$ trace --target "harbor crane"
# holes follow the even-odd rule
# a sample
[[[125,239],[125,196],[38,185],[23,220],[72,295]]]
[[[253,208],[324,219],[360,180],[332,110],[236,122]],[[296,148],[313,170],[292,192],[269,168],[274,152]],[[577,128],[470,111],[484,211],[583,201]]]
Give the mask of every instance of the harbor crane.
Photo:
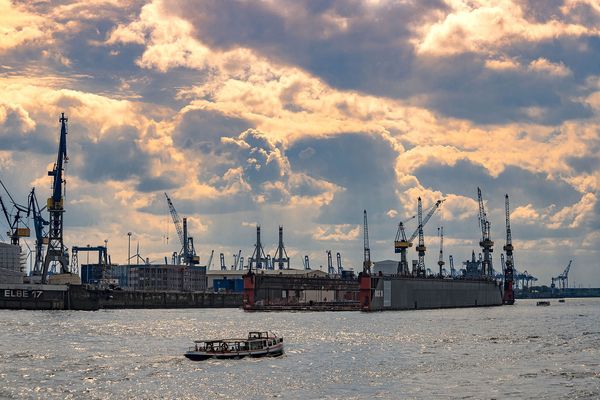
[[[560,289],[564,289],[568,288],[568,275],[572,264],[572,260],[570,260],[564,271],[558,276],[552,278],[552,285],[550,286],[554,287],[554,281],[558,282],[559,288]]]
[[[332,275],[335,274],[335,270],[333,266],[333,264],[331,250],[326,250],[327,258],[327,260],[328,274]]]
[[[11,245],[20,245],[20,237],[30,237],[30,229],[24,225],[21,228],[20,224],[23,223],[23,217],[21,213],[26,214],[25,218],[29,217],[30,213],[30,209],[28,207],[24,207],[15,202],[9,191],[0,179],[0,183],[10,200],[15,211],[12,216],[9,212],[1,196],[0,197],[0,207],[1,207],[9,228],[9,232],[6,233],[10,237]]]
[[[409,273],[407,255],[407,249],[413,246],[413,242],[419,233],[420,223],[411,236],[407,240],[406,236],[404,224],[409,221],[415,218],[417,216],[413,216],[399,223],[398,229],[394,243],[395,253],[401,253],[401,260],[398,266],[397,274],[408,275]],[[427,212],[425,218],[422,219],[422,226],[424,227],[444,200],[438,200]]]
[[[430,209],[425,218],[423,218],[422,201],[420,197],[418,199],[418,211],[417,215],[418,219],[418,225],[417,232],[419,240],[416,250],[418,253],[418,260],[417,264],[416,271],[413,270],[413,274],[422,277],[426,277],[426,272],[424,259],[426,250],[426,247],[424,243],[424,234],[423,229],[425,225],[431,217],[443,202],[445,200],[438,200]],[[415,233],[410,238],[414,240]]]
[[[491,255],[493,248],[494,242],[491,240],[490,235],[491,224],[487,216],[481,190],[478,186],[477,190],[478,192],[479,214],[479,223],[482,233],[482,239],[479,243],[483,250],[482,275],[485,276],[491,276],[493,269]]]
[[[272,260],[274,266],[276,262],[280,270],[284,269],[284,265],[287,265],[286,269],[290,269],[290,259],[285,248],[283,240],[283,226],[279,226],[279,238],[278,247]]]
[[[449,261],[450,271],[450,275],[453,279],[455,277],[456,273],[455,267],[454,266],[454,262],[453,255],[449,255]]]
[[[199,256],[197,256],[194,246],[193,237],[188,236],[187,219],[185,217],[181,220],[168,194],[165,192],[164,194],[167,200],[169,211],[177,231],[178,236],[182,247],[179,254],[178,261],[179,264],[184,264],[188,266],[199,264]]]
[[[341,255],[338,251],[336,255],[337,263],[337,274],[341,276],[343,272],[342,261]]]
[[[443,276],[442,272],[444,264],[445,264],[443,254],[443,237],[444,239],[443,232],[443,226],[438,228],[438,234],[440,238],[440,247],[438,263],[439,269],[439,276],[441,277]]]
[[[510,213],[509,198],[508,194],[505,194],[505,211],[506,233],[506,242],[503,248],[506,254],[506,260],[502,257],[500,259],[504,261],[502,267],[503,267],[504,277],[503,303],[509,305],[514,304],[514,293],[513,289],[514,271],[514,266],[512,236],[510,222]],[[489,239],[489,225],[488,227],[488,241]]]
[[[310,266],[309,256],[307,255],[305,255],[303,261],[303,265],[305,270],[309,270],[311,269]]]
[[[254,251],[252,255],[248,260],[249,270],[252,270],[252,265],[255,264],[255,269],[263,269],[263,265],[266,270],[269,267],[270,257],[267,258],[261,243],[261,229],[259,224],[256,228],[257,233],[257,237]]]
[[[35,192],[35,188],[32,188],[31,192],[30,192],[28,201],[29,205],[28,209],[29,209],[32,215],[36,238],[35,247],[36,251],[34,265],[32,275],[37,276],[41,275],[43,268],[43,245],[48,244],[48,238],[44,232],[44,227],[49,225],[49,222],[43,218],[42,211],[46,209],[46,206],[40,208]]]
[[[364,246],[363,247],[364,258],[363,263],[363,273],[370,276],[372,263],[371,261],[369,241],[368,234],[368,227],[367,212],[365,208],[364,212],[363,231]]]
[[[67,123],[68,119],[62,112],[59,121],[61,124],[61,131],[59,141],[57,160],[52,170],[48,172],[48,175],[53,177],[52,190],[52,195],[47,201],[47,207],[49,214],[49,221],[48,244],[44,261],[41,280],[42,284],[46,284],[48,279],[48,272],[52,263],[53,268],[60,263],[60,273],[69,273],[69,259],[67,249],[64,244],[63,237],[63,217],[65,212],[64,205],[64,194],[66,186],[66,182],[63,176],[65,165],[68,161],[67,152]]]

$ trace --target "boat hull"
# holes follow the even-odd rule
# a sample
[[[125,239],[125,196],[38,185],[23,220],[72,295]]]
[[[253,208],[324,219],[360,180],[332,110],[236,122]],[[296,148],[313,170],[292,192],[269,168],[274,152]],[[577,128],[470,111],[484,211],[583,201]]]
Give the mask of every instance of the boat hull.
[[[273,348],[253,351],[239,352],[215,352],[193,351],[189,351],[185,353],[185,357],[193,361],[204,361],[210,359],[240,359],[248,357],[252,358],[273,357],[278,357],[284,354],[283,346],[278,346]]]

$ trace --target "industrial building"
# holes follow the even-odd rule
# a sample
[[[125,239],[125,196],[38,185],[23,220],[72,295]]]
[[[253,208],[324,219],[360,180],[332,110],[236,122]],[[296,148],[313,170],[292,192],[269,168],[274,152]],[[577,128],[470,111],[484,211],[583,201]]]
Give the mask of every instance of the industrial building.
[[[5,243],[0,243],[0,283],[22,283],[24,274],[23,272],[24,268],[24,257],[19,246]]]
[[[138,265],[112,265],[106,266],[98,264],[83,264],[81,270],[82,283],[96,285],[103,283],[111,284],[124,290],[143,291],[171,291],[192,292],[205,291],[207,287],[207,280],[206,267],[200,266],[171,265],[167,264],[159,265],[150,264]]]

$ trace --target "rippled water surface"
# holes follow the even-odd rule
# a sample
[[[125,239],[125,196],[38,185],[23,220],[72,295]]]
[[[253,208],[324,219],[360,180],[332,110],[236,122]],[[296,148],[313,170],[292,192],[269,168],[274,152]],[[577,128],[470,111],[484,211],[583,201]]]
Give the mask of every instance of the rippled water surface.
[[[0,310],[0,398],[190,398],[251,399],[274,398],[306,399],[329,398],[560,398],[600,398],[600,299],[567,299],[564,305],[553,300],[551,307],[536,307],[535,301],[521,300],[514,306],[468,309],[367,313],[352,312],[294,313],[289,312],[249,313],[232,309],[138,310],[28,312]],[[231,360],[189,361],[182,355],[193,340],[246,335],[248,330],[272,330],[285,338],[286,355],[280,358]]]

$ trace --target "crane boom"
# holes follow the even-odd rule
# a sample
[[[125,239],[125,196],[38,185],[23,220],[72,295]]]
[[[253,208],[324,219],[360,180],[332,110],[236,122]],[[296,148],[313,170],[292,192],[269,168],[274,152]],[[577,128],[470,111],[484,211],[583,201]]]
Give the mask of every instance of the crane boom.
[[[165,196],[167,200],[170,213],[177,231],[178,236],[181,244],[183,248],[185,246],[185,242],[183,232],[181,220],[171,200],[166,192],[165,191]]]
[[[369,244],[368,229],[367,212],[365,209],[364,212],[363,231],[364,237],[364,246],[363,250],[364,250],[363,273],[367,274],[371,274],[371,264],[372,266],[370,255],[370,248]]]
[[[425,216],[422,220],[422,225],[420,228],[418,227],[408,240],[411,244],[412,243],[419,233],[419,229],[424,227],[439,207],[445,200],[446,199],[440,199],[442,200],[437,200],[430,208]]]

